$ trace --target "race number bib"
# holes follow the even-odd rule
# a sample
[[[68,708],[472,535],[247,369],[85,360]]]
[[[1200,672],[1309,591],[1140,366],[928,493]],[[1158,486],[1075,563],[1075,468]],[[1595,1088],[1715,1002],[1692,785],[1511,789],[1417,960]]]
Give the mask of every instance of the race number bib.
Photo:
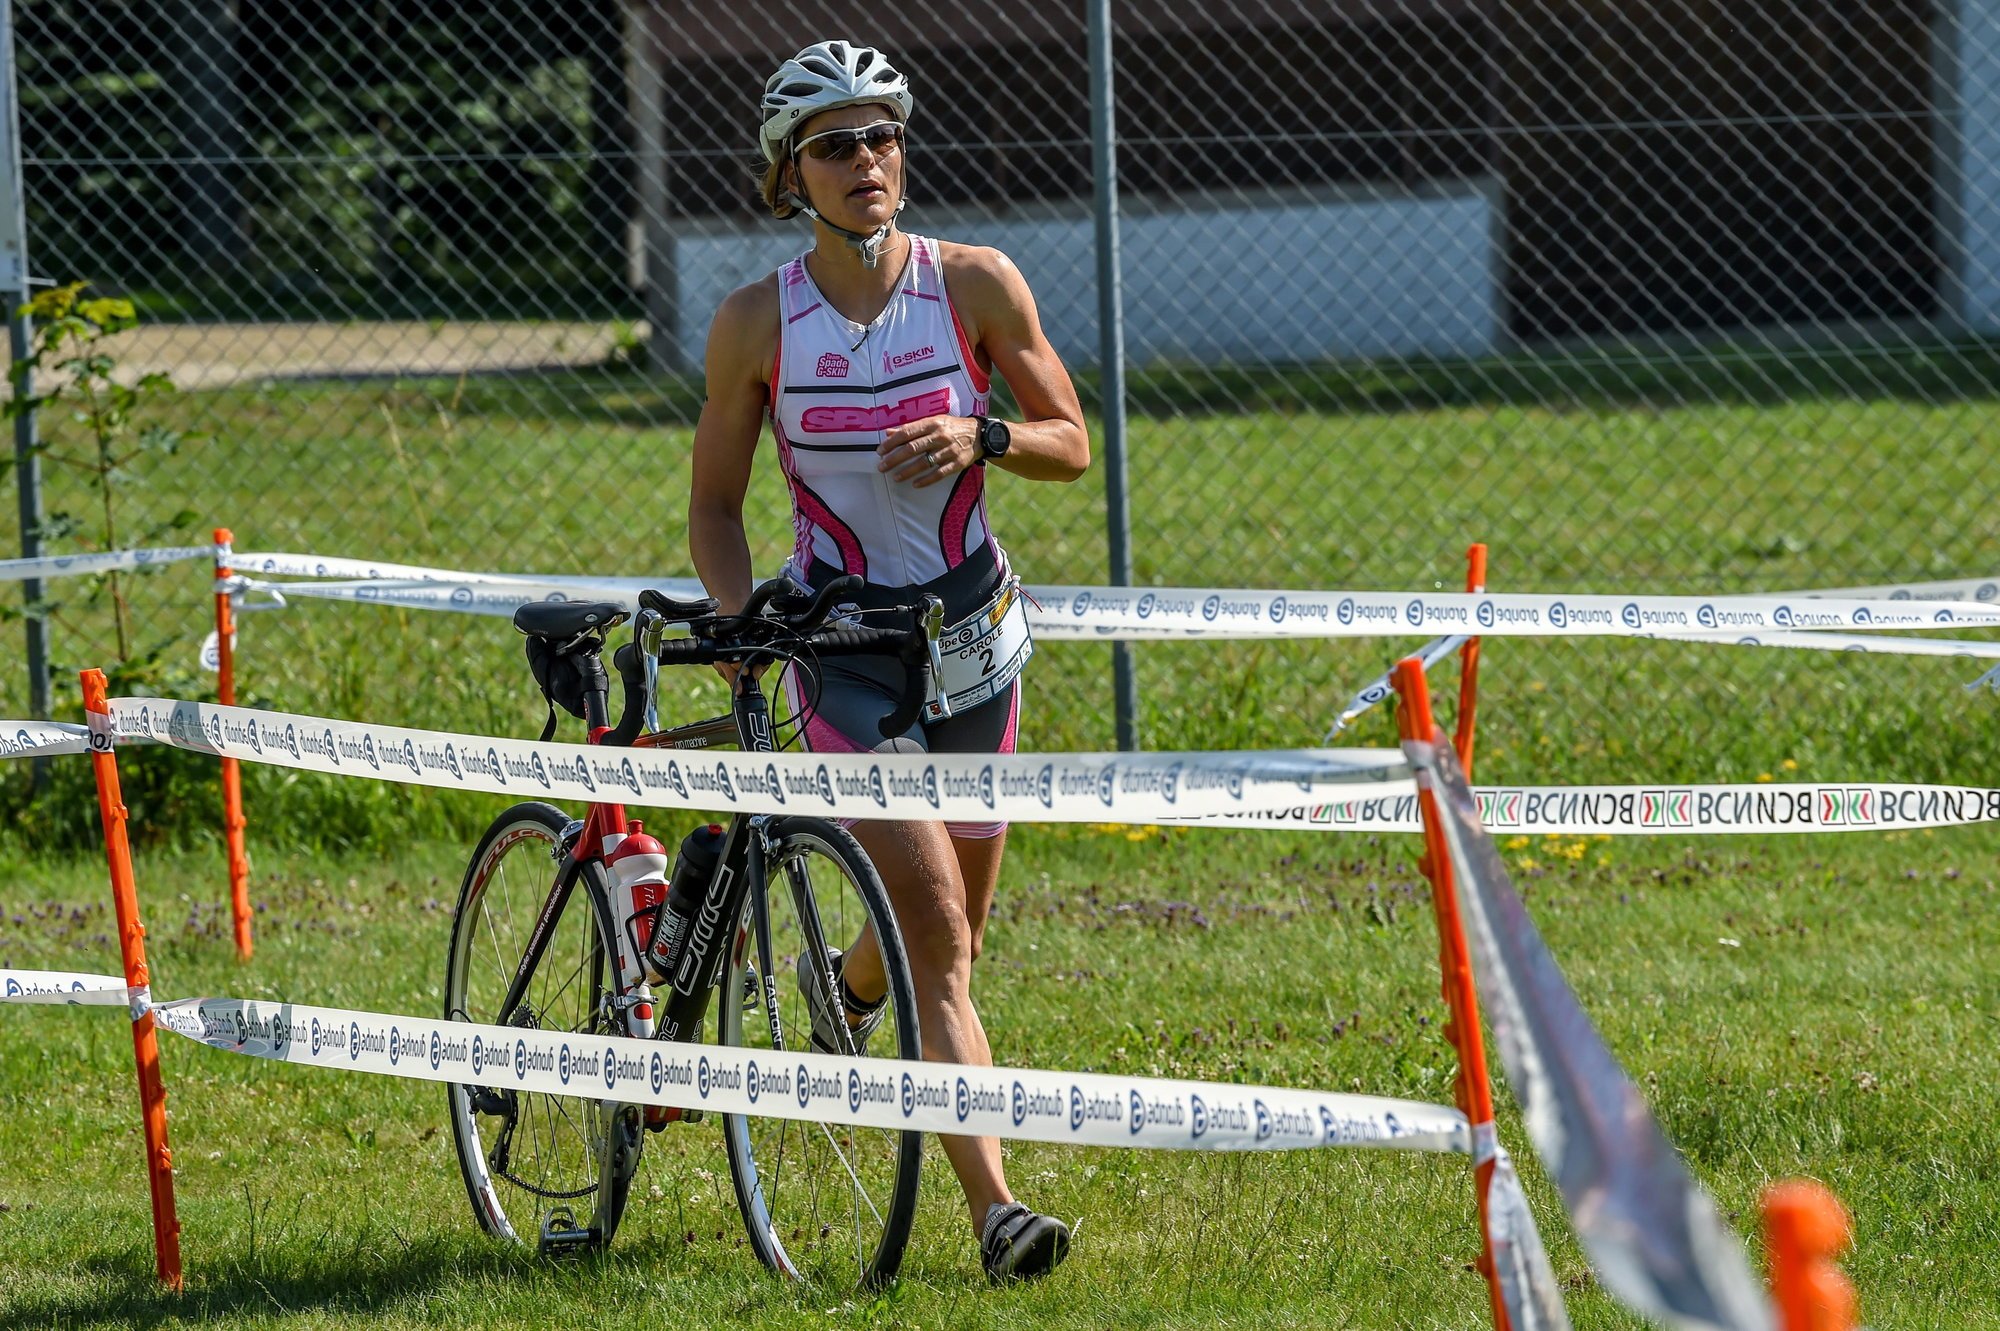
[[[1019,675],[1034,650],[1018,580],[1009,578],[986,607],[943,631],[939,639],[940,673],[933,688],[948,702],[948,709],[933,698],[925,703],[925,719],[932,722],[989,701],[1009,687]]]

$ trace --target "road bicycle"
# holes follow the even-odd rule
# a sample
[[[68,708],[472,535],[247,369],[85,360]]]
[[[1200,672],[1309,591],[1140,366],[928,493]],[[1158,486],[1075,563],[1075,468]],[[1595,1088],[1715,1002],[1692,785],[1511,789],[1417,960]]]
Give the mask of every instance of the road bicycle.
[[[903,944],[879,875],[852,835],[834,821],[808,816],[746,815],[691,833],[675,866],[679,895],[653,872],[625,888],[622,849],[660,850],[616,802],[593,804],[581,819],[538,801],[503,812],[478,841],[460,889],[451,936],[444,1004],[447,1019],[538,1029],[696,1041],[711,998],[717,998],[716,1042],[791,1052],[811,1047],[813,1011],[843,1013],[832,952],[871,932],[889,981],[885,1016],[865,1051],[869,1056],[920,1059],[919,1025]],[[762,669],[845,655],[897,655],[908,669],[905,695],[880,725],[886,737],[909,729],[933,685],[940,605],[895,607],[901,627],[826,626],[833,605],[861,588],[850,576],[811,596],[780,580],[761,585],[739,615],[721,615],[714,600],[683,602],[644,592],[631,641],[614,654],[625,697],[617,726],[608,719],[609,679],[600,658],[607,632],[627,617],[617,603],[530,603],[515,614],[538,670],[568,676],[580,694],[559,699],[583,716],[593,745],[697,749],[734,743],[749,751],[776,752],[769,703],[757,680]],[[488,1233],[560,1255],[609,1244],[622,1217],[648,1132],[700,1119],[698,1112],[475,1085],[450,1085],[449,1107],[459,1163],[475,1216]],[[908,1238],[918,1187],[922,1134],[721,1114],[736,1199],[758,1258],[780,1273],[878,1283],[894,1276]],[[647,734],[659,666],[735,663],[730,714]],[[857,1054],[847,1022],[823,1019],[839,1054]],[[689,637],[664,637],[670,625],[686,625]]]

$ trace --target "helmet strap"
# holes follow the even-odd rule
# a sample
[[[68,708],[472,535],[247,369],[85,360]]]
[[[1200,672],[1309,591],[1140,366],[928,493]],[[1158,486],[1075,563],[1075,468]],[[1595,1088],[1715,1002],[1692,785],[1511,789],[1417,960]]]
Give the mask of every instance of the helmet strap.
[[[814,208],[805,194],[798,175],[797,157],[795,152],[792,158],[793,182],[797,187],[790,191],[793,202],[802,213],[840,236],[850,248],[856,251],[865,269],[873,270],[879,266],[882,251],[896,230],[897,220],[908,203],[906,172],[905,177],[905,193],[891,219],[867,234],[842,227],[831,221]]]

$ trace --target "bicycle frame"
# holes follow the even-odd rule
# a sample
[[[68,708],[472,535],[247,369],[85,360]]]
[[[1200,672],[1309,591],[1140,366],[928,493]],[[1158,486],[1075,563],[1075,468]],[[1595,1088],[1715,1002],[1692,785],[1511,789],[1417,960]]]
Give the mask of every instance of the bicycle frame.
[[[768,912],[762,907],[765,889],[763,856],[748,853],[754,840],[758,842],[770,816],[737,814],[731,819],[710,892],[690,932],[682,964],[668,981],[667,1005],[672,1008],[676,995],[706,1005],[706,994],[717,986],[725,957],[725,921],[741,920],[746,894],[759,905],[755,920],[761,974],[767,987],[774,985]],[[560,866],[499,1010],[498,1023],[508,1024],[519,1007],[556,923],[566,906],[586,863],[602,860],[605,838],[629,830],[623,803],[591,803],[583,819],[571,824],[558,848]],[[745,670],[734,688],[732,713],[634,739],[634,748],[713,748],[733,737],[746,752],[774,752],[768,701]],[[622,975],[612,977],[628,1034],[673,1040],[687,1038],[691,1032],[650,1028],[656,1013],[650,990],[641,984],[638,995],[624,990]],[[591,744],[598,744],[612,728],[605,722],[603,697],[593,694],[586,700]],[[618,931],[626,922],[599,918],[599,946],[606,956],[618,956]],[[774,990],[766,994],[774,1041],[780,1038]]]

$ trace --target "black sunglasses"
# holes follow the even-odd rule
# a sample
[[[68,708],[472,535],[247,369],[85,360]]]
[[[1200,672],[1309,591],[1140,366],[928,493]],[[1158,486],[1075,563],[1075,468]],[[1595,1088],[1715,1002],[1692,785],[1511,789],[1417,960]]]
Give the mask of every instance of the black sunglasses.
[[[900,149],[904,139],[904,125],[891,121],[882,121],[857,128],[830,130],[798,142],[797,150],[818,160],[839,162],[852,159],[864,143],[873,155],[880,157]]]

